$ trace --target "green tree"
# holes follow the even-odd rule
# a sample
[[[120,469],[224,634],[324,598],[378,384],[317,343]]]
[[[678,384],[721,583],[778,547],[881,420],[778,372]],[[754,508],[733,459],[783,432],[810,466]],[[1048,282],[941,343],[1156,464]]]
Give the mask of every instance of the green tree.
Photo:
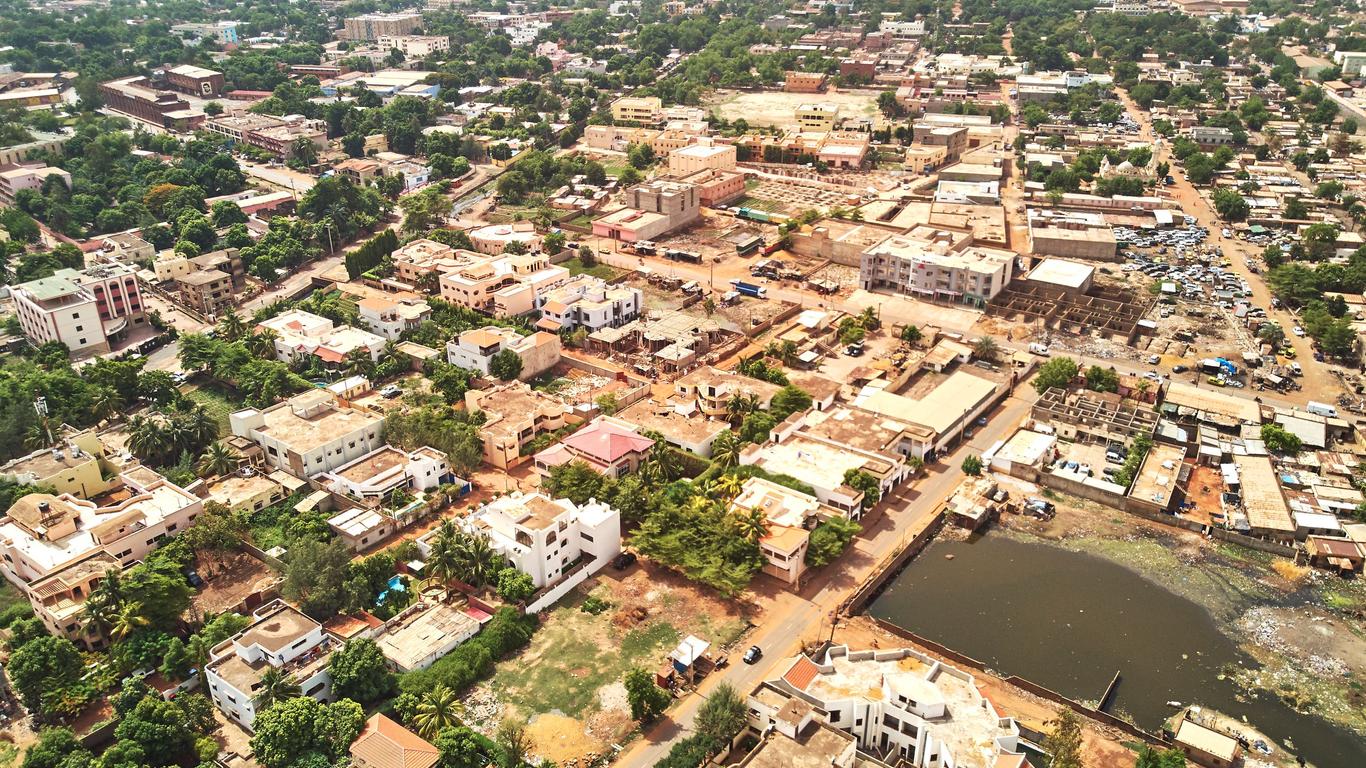
[[[6,672],[24,704],[30,711],[45,716],[70,711],[73,707],[64,705],[74,699],[76,704],[82,705],[89,694],[78,689],[83,666],[75,645],[69,639],[46,636],[28,642],[11,656]]]
[[[652,722],[667,708],[671,700],[669,692],[659,687],[655,682],[654,675],[647,670],[637,667],[628,671],[623,680],[633,719],[645,724]]]
[[[1050,755],[1048,768],[1083,768],[1083,762],[1081,757],[1082,723],[1074,711],[1069,708],[1063,708],[1056,719],[1049,721],[1053,728],[1046,734],[1044,748]]]
[[[44,728],[38,735],[37,742],[30,746],[24,756],[22,768],[86,768],[92,764],[93,756],[76,737],[69,727]]]
[[[913,346],[918,345],[923,336],[922,332],[917,326],[908,324],[902,327],[899,336],[900,340]]]
[[[255,704],[258,711],[264,711],[281,702],[290,700],[301,696],[300,684],[288,674],[275,667],[271,667],[264,672],[258,683],[256,690]]]
[[[194,744],[194,732],[190,729],[183,710],[174,702],[165,700],[159,694],[144,697],[119,723],[115,730],[116,739],[134,743],[140,747],[146,760],[153,765],[169,765],[188,755]]]
[[[327,542],[308,540],[297,542],[291,549],[282,590],[285,597],[298,605],[304,612],[317,619],[324,620],[336,615],[345,601],[344,585],[348,574],[347,568],[351,555],[344,542],[335,539]]]
[[[413,719],[417,733],[425,738],[429,738],[459,724],[457,713],[459,703],[457,693],[445,685],[438,683],[422,695]]]
[[[843,477],[843,484],[855,490],[863,493],[863,498],[861,504],[862,509],[866,511],[875,506],[881,498],[881,489],[877,478],[862,469],[851,469],[846,471]]]
[[[536,589],[532,577],[528,574],[514,567],[505,567],[497,574],[497,592],[504,601],[510,603],[521,603],[533,595]]]
[[[329,671],[332,677],[334,690],[338,696],[352,699],[363,704],[374,702],[393,694],[396,689],[396,678],[387,666],[385,657],[373,640],[361,638],[348,640],[342,648],[334,653],[329,660]]]
[[[517,378],[521,373],[523,366],[521,358],[512,349],[504,349],[493,355],[489,362],[489,370],[492,375],[504,381],[509,381]]]
[[[487,759],[480,736],[466,726],[457,725],[441,730],[432,742],[440,754],[440,768],[470,768],[484,764]]]
[[[1278,454],[1287,455],[1297,455],[1302,449],[1302,442],[1300,438],[1277,424],[1268,423],[1261,427],[1260,435],[1268,450]]]
[[[526,763],[526,758],[533,746],[525,722],[511,718],[505,718],[500,724],[496,733],[496,743],[503,755],[502,768],[522,768]]]
[[[819,567],[834,561],[844,552],[857,534],[861,531],[861,527],[857,522],[839,517],[832,517],[816,526],[810,535],[805,561],[809,567]]]
[[[1118,392],[1119,376],[1117,371],[1112,368],[1106,369],[1094,364],[1085,372],[1085,379],[1087,388],[1093,391],[1104,392]]]
[[[1076,379],[1078,372],[1078,365],[1073,359],[1066,357],[1054,357],[1040,367],[1032,385],[1040,395],[1051,388],[1066,388]]]
[[[711,741],[718,749],[729,743],[745,724],[747,708],[744,698],[727,682],[722,682],[713,691],[699,709],[695,726],[698,733]]]
[[[962,461],[961,468],[964,473],[971,476],[979,476],[983,469],[983,463],[980,457],[973,455],[969,455]]]
[[[266,768],[288,768],[315,755],[331,762],[341,758],[359,734],[364,721],[364,713],[359,704],[346,699],[327,705],[308,697],[288,699],[257,714],[250,744],[257,761]]]
[[[1180,750],[1173,748],[1159,751],[1145,744],[1140,751],[1135,764],[1135,768],[1186,768],[1187,764],[1186,758]]]
[[[1241,193],[1235,190],[1221,187],[1213,192],[1212,197],[1213,204],[1220,217],[1226,221],[1242,221],[1246,219],[1250,211],[1250,207],[1246,200]]]

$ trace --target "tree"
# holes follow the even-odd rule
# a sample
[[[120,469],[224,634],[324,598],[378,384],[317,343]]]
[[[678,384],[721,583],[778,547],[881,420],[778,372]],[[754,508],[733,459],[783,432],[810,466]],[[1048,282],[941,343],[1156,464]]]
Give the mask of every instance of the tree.
[[[356,702],[344,699],[331,704],[323,704],[311,698],[299,696],[259,712],[253,724],[254,730],[250,745],[258,762],[266,768],[288,768],[314,755],[324,758],[329,764],[345,755],[347,749],[359,734],[364,721],[364,712]]]
[[[977,341],[974,346],[973,353],[974,357],[987,361],[995,361],[999,354],[1000,349],[998,344],[991,336],[984,336]]]
[[[255,701],[258,711],[264,711],[278,703],[299,697],[301,693],[300,685],[291,677],[274,666],[264,672],[258,683]]]
[[[74,644],[69,639],[46,636],[28,642],[12,655],[5,670],[28,710],[43,716],[58,714],[71,708],[62,705],[78,685],[83,669],[79,654]],[[84,697],[77,697],[82,699],[79,703],[84,705]]]
[[[282,592],[286,598],[298,604],[303,611],[317,619],[323,620],[335,616],[345,601],[344,585],[347,575],[347,568],[351,555],[344,542],[335,539],[328,542],[307,540],[295,543],[290,552]]]
[[[964,473],[970,476],[979,476],[983,469],[983,463],[980,457],[973,455],[969,455],[962,461],[961,468]]]
[[[459,702],[455,691],[439,683],[423,694],[414,717],[414,724],[418,734],[425,738],[430,738],[446,729],[459,724],[457,713]]]
[[[343,647],[332,655],[329,661],[329,671],[332,677],[334,690],[338,696],[352,699],[364,705],[389,696],[396,690],[396,678],[387,666],[385,657],[372,639],[361,638],[347,641]]]
[[[840,517],[832,517],[818,525],[810,534],[807,552],[805,556],[805,564],[811,567],[819,567],[834,561],[845,551],[854,538],[861,530],[861,526],[856,522]]]
[[[917,326],[908,324],[901,329],[899,336],[900,340],[913,346],[918,345],[923,336],[922,332]]]
[[[1073,359],[1066,357],[1054,357],[1040,367],[1032,386],[1041,394],[1053,387],[1066,388],[1076,379],[1078,372],[1078,365]]]
[[[190,729],[184,712],[178,704],[164,699],[160,695],[145,696],[119,723],[115,730],[117,739],[134,743],[140,747],[146,760],[153,765],[167,765],[190,753],[194,743],[194,732]]]
[[[1086,370],[1085,378],[1087,388],[1093,391],[1104,392],[1118,392],[1119,377],[1118,372],[1113,368],[1106,369],[1094,364]]]
[[[631,710],[632,718],[644,724],[654,721],[669,705],[671,698],[669,692],[659,687],[655,682],[654,675],[647,670],[637,667],[628,671],[623,680]]]
[[[39,733],[37,742],[29,747],[24,757],[22,768],[84,768],[92,764],[92,755],[76,737],[69,727],[45,728]]]
[[[497,575],[497,592],[504,601],[510,603],[521,603],[533,595],[536,589],[532,576],[514,567],[505,567]]]
[[[727,682],[722,682],[715,689],[698,711],[695,727],[698,733],[711,741],[717,749],[724,748],[745,725],[747,706],[743,697]]]
[[[1277,424],[1269,423],[1261,427],[1260,435],[1268,450],[1278,454],[1287,455],[1296,455],[1302,450],[1302,442],[1300,438]]]
[[[813,401],[811,396],[803,390],[789,384],[785,386],[772,396],[769,410],[774,420],[779,423],[791,414],[807,410],[811,407]]]
[[[846,471],[843,477],[843,484],[855,490],[863,493],[861,508],[866,511],[870,509],[877,504],[881,497],[881,487],[876,477],[861,469],[851,469]]]
[[[1187,768],[1187,762],[1184,754],[1180,750],[1173,748],[1159,751],[1145,744],[1141,749],[1135,764],[1135,768]]]
[[[1212,198],[1214,207],[1220,217],[1226,221],[1244,221],[1250,212],[1250,207],[1246,200],[1241,193],[1232,189],[1222,187],[1213,191]]]
[[[489,362],[489,370],[492,375],[504,381],[509,381],[517,378],[521,373],[524,363],[513,349],[504,349],[493,355]]]
[[[1308,216],[1308,211],[1307,207],[1301,199],[1297,197],[1291,197],[1285,204],[1283,212],[1284,218],[1294,220],[1305,220]],[[1267,246],[1269,248],[1274,246]]]
[[[431,742],[440,752],[440,768],[469,768],[483,764],[487,760],[479,735],[466,726],[457,725],[441,730]]]
[[[1284,331],[1277,323],[1272,322],[1268,322],[1261,325],[1257,332],[1257,338],[1263,342],[1270,345],[1274,348],[1278,348],[1285,338]]]
[[[1055,719],[1050,722],[1054,728],[1045,737],[1045,750],[1051,755],[1048,768],[1083,768],[1083,763],[1081,758],[1082,724],[1075,712],[1069,708],[1063,708]]]
[[[496,733],[496,742],[505,757],[501,768],[521,768],[525,763],[532,745],[531,738],[524,722],[510,718],[505,718],[500,724]]]
[[[213,442],[201,456],[196,468],[203,476],[207,477],[216,475],[221,476],[229,474],[237,469],[240,459],[235,450],[221,442]]]

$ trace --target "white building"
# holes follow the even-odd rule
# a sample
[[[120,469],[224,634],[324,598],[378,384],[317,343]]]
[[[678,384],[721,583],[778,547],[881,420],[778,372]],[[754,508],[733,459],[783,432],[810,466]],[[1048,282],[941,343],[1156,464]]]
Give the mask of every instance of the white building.
[[[972,245],[972,234],[919,225],[906,233],[888,238],[865,251],[860,261],[860,285],[867,290],[885,288],[943,301],[983,306],[998,294],[1012,279],[1015,254],[1011,251]]]
[[[367,352],[373,361],[377,361],[387,341],[384,337],[350,326],[335,326],[331,320],[297,309],[293,309],[259,323],[257,328],[269,328],[278,334],[275,344],[278,360],[290,362],[309,355],[318,357],[326,364],[336,366],[344,363],[351,352],[361,350]]]
[[[437,449],[425,446],[409,453],[386,445],[376,450],[323,475],[319,480],[333,492],[351,496],[362,501],[384,499],[399,488],[426,491],[434,489],[452,477],[446,455]]]
[[[821,518],[831,516],[835,511],[824,507],[812,496],[783,486],[763,478],[755,477],[746,480],[739,493],[730,503],[730,513],[743,515],[749,510],[757,510],[763,513],[768,523],[768,531],[758,542],[765,561],[762,571],[791,585],[797,584],[806,568],[805,558],[809,543],[810,531]]]
[[[536,327],[553,332],[568,329],[585,328],[591,332],[607,327],[618,327],[639,317],[642,304],[642,292],[639,288],[610,285],[600,278],[589,275],[578,275],[561,285],[536,296],[535,305],[542,313]]]
[[[431,309],[425,300],[416,296],[410,298],[392,299],[380,296],[374,296],[356,302],[359,322],[375,334],[391,341],[398,341],[404,331],[416,328],[424,321],[430,317]]]
[[[82,271],[59,269],[52,276],[14,286],[12,292],[16,315],[26,337],[37,346],[51,341],[66,344],[73,357],[110,351],[111,342],[123,338],[130,328],[145,323],[144,306],[134,268],[122,265],[102,265]]]
[[[901,764],[925,768],[1016,768],[1024,765],[1019,728],[1012,718],[1000,716],[978,688],[972,675],[911,649],[851,651],[845,646],[833,646],[820,664],[802,655],[788,663],[780,677],[763,685],[750,698],[749,723],[762,733],[793,709],[815,708],[826,724],[850,734],[858,741],[859,750],[877,757],[886,765]]]
[[[322,701],[331,700],[332,694],[328,659],[339,643],[318,623],[291,606],[277,600],[267,604],[253,614],[254,622],[240,633],[214,647],[205,670],[211,699],[225,715],[250,731],[257,714],[257,688],[264,673],[273,667],[298,682],[302,695]]]
[[[407,59],[423,59],[433,54],[449,51],[449,36],[407,35],[381,35],[377,41],[377,46],[384,51],[399,50]]]
[[[510,350],[516,354],[523,364],[518,378],[525,381],[536,378],[559,363],[561,355],[561,339],[556,334],[539,331],[524,337],[513,329],[497,326],[467,330],[446,345],[448,362],[461,368],[476,371],[485,377],[490,375],[490,364],[494,356],[504,350]]]
[[[340,405],[335,394],[326,390],[311,390],[265,409],[248,408],[230,414],[232,434],[252,440],[262,446],[266,461],[271,465],[304,479],[339,468],[383,446],[381,434],[383,419],[367,412]]]
[[[515,491],[511,494],[490,501],[465,520],[465,525],[472,530],[488,534],[492,544],[520,570],[530,575],[538,588],[559,582],[571,565],[580,560],[610,560],[621,551],[621,530],[619,513],[607,504],[592,500],[581,506],[567,499],[552,500],[541,493],[526,494]]]

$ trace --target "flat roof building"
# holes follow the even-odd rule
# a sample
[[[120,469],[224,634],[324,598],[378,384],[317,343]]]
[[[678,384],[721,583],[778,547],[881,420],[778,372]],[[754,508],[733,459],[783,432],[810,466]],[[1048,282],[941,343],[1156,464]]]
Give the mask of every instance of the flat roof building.
[[[1006,250],[972,245],[971,234],[919,225],[902,235],[894,235],[864,251],[860,263],[860,285],[866,290],[885,288],[937,300],[980,306],[984,306],[1009,284],[1014,273],[1015,253]]]
[[[230,422],[233,435],[250,439],[262,446],[266,463],[304,479],[341,467],[381,447],[381,431],[383,420],[378,416],[340,404],[335,394],[325,390],[311,390],[265,409],[249,408],[230,414]]]

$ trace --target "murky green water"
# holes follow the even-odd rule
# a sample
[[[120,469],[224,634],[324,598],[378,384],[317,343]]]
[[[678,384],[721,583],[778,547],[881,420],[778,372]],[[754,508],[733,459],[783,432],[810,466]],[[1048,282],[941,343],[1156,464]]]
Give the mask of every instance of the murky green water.
[[[1004,674],[1015,674],[1078,700],[1098,700],[1117,670],[1123,677],[1110,709],[1130,712],[1141,726],[1155,730],[1172,711],[1166,701],[1201,704],[1247,720],[1279,742],[1291,737],[1299,755],[1320,768],[1359,768],[1366,765],[1366,740],[1319,718],[1303,715],[1267,695],[1240,704],[1233,683],[1217,679],[1221,665],[1255,663],[1221,632],[1205,609],[1116,564],[1095,556],[989,534],[972,542],[937,542],[911,563],[870,607],[869,612],[981,661]]]

